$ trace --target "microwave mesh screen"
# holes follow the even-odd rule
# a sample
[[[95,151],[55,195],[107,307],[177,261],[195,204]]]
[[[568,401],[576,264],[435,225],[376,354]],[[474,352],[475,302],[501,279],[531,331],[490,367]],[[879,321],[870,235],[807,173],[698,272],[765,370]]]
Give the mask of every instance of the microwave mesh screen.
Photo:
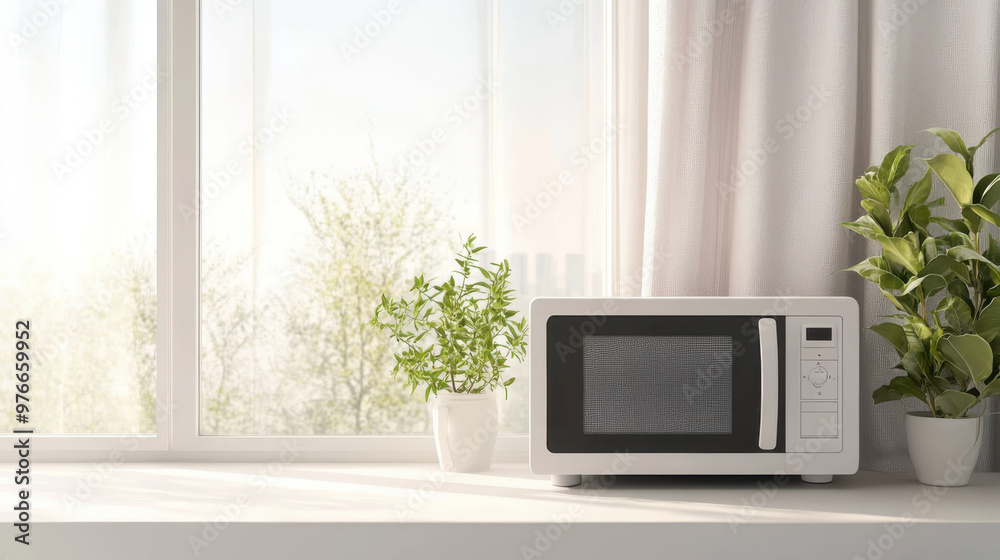
[[[586,336],[584,340],[583,365],[584,387],[584,433],[686,434],[705,433],[732,433],[732,338],[721,336]]]

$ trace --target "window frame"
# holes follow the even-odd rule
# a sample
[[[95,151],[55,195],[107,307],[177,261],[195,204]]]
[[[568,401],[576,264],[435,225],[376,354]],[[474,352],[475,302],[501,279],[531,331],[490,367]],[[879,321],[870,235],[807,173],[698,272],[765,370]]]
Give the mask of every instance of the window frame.
[[[200,205],[190,203],[199,200],[200,166],[200,24],[203,0],[157,0],[157,66],[167,74],[157,89],[157,381],[156,434],[32,435],[32,449],[37,459],[56,462],[187,461],[267,461],[289,457],[296,461],[339,462],[437,462],[433,435],[393,436],[217,436],[199,434],[200,410]],[[614,161],[618,156],[617,141],[605,131],[605,140],[610,148],[604,154],[606,168],[605,295],[617,292],[617,175]],[[601,4],[604,78],[602,108],[606,119],[617,119],[615,68],[616,2],[606,0]],[[499,434],[494,459],[499,462],[527,460],[528,434]],[[491,73],[497,73],[498,18],[501,0],[490,0],[488,65]],[[496,98],[491,98],[490,163],[494,166],[498,105]],[[589,30],[594,27],[594,8],[588,2],[582,5]],[[13,434],[0,435],[9,458],[13,458]],[[192,205],[199,219],[184,219]]]

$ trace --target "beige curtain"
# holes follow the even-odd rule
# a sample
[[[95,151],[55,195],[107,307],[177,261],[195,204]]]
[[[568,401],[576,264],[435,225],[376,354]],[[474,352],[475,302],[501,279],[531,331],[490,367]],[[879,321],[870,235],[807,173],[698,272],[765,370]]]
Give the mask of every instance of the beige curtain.
[[[940,147],[922,130],[935,125],[952,128],[974,141],[999,124],[1000,4],[992,1],[806,1],[657,0],[645,2],[622,2],[617,15],[619,33],[648,21],[648,50],[635,55],[635,33],[619,42],[620,76],[633,76],[633,86],[648,91],[647,105],[619,101],[619,117],[625,123],[646,121],[648,127],[634,126],[628,131],[645,142],[645,180],[636,187],[639,163],[619,157],[619,284],[639,265],[644,296],[734,295],[851,295],[861,304],[863,326],[872,325],[891,310],[877,291],[851,274],[839,272],[876,250],[837,224],[854,219],[862,213],[853,180],[896,144],[918,144],[915,156]],[[917,402],[872,405],[871,392],[891,377],[896,355],[875,335],[866,329],[862,335],[861,383],[862,469],[908,471],[902,412]],[[979,468],[1000,471],[1000,416],[990,416]],[[1000,142],[993,140],[977,155],[977,169],[997,171]]]

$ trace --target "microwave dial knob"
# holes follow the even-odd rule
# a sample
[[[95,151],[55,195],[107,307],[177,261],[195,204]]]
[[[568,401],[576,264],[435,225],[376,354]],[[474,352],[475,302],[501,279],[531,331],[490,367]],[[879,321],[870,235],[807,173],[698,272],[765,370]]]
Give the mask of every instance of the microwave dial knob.
[[[816,387],[821,387],[829,378],[829,373],[827,369],[818,363],[817,366],[809,373],[808,380]]]

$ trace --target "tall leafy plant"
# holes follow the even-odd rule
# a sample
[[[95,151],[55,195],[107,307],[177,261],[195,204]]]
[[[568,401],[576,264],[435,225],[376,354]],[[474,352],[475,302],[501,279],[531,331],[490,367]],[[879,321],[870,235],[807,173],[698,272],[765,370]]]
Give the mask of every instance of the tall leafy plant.
[[[842,225],[881,245],[881,252],[849,269],[874,283],[899,312],[891,317],[897,320],[870,327],[894,347],[901,361],[895,368],[904,372],[873,392],[876,404],[912,396],[924,402],[934,417],[961,418],[988,396],[1000,393],[1000,265],[1000,243],[984,229],[987,223],[1000,227],[1000,215],[992,209],[1000,199],[1000,173],[990,173],[974,181],[974,159],[977,151],[998,128],[990,132],[977,145],[969,147],[956,131],[933,127],[927,131],[941,138],[950,151],[925,159],[928,170],[903,193],[897,188],[910,166],[911,145],[900,145],[888,153],[879,166],[872,166],[856,181],[865,215]],[[958,217],[935,216],[935,209],[945,206],[945,199],[928,200],[935,175],[948,189],[957,205]]]
[[[476,255],[487,248],[475,244],[476,236],[469,236],[454,261],[459,265],[455,275],[440,284],[425,280],[423,275],[414,278],[410,291],[413,297],[395,299],[388,295],[383,295],[370,324],[382,330],[388,330],[391,338],[402,344],[402,350],[395,354],[394,378],[402,371],[406,377],[404,384],[410,388],[412,394],[423,384],[425,400],[441,391],[474,394],[503,387],[506,395],[506,389],[516,379],[502,377],[511,360],[523,361],[526,351],[527,319],[517,320],[517,311],[510,308],[514,301],[514,290],[510,288],[510,267],[507,260],[484,267],[480,265]]]

